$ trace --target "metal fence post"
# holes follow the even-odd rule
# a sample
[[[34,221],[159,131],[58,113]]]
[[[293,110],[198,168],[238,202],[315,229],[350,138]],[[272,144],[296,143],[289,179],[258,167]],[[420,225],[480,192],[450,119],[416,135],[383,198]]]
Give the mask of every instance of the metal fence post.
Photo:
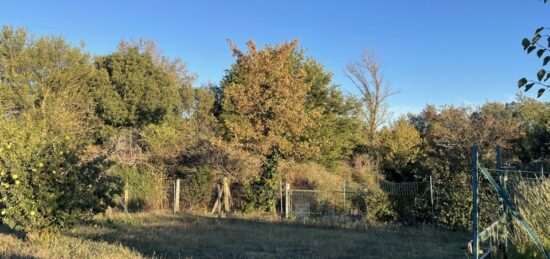
[[[290,204],[290,185],[289,183],[285,183],[285,208],[284,212],[285,214],[285,218],[289,218],[290,214],[291,205]]]
[[[283,192],[283,188],[282,181],[280,181],[279,186],[279,214],[281,217],[281,219],[284,215],[283,200],[284,195]]]
[[[346,213],[347,215],[346,206],[346,182],[344,179],[343,186],[343,203],[344,213]]]
[[[503,254],[504,258],[507,258],[508,242],[508,210],[502,198],[499,198],[499,202],[502,209],[500,217],[500,223],[504,226],[503,229],[502,238],[504,239],[504,243],[501,247],[503,250]],[[499,178],[499,183],[505,191],[506,189],[506,181],[507,176],[505,171],[503,170],[504,168],[502,157],[502,147],[497,145],[496,150],[496,166]]]
[[[432,176],[430,175],[429,179],[430,195],[431,215],[432,219],[432,227],[435,228],[435,207],[434,203],[433,188]]]
[[[174,196],[173,209],[173,213],[177,213],[179,211],[180,193],[180,179],[176,179],[175,183],[174,184]]]
[[[478,147],[474,145],[471,149],[472,176],[473,208],[472,215],[473,245],[473,259],[479,259],[479,250],[478,227],[478,170]]]

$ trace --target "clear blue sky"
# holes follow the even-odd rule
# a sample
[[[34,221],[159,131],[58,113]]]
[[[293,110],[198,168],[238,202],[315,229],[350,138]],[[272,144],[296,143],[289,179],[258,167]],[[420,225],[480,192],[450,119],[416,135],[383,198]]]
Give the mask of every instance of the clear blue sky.
[[[191,72],[199,76],[197,84],[210,81],[218,84],[226,69],[234,60],[225,41],[229,38],[242,47],[249,38],[263,45],[298,39],[309,55],[313,56],[335,74],[334,80],[346,93],[358,93],[343,74],[346,62],[358,58],[363,49],[370,48],[382,58],[385,66],[385,75],[401,93],[390,100],[390,104],[396,113],[421,110],[426,104],[480,104],[486,101],[509,101],[517,94],[516,81],[523,76],[534,77],[541,63],[532,55],[528,56],[521,50],[521,38],[530,36],[539,25],[550,25],[550,4],[544,5],[541,0],[452,0],[304,1],[118,1],[6,1],[1,4],[0,24],[26,27],[35,35],[61,35],[74,44],[85,41],[87,50],[95,54],[103,54],[113,51],[121,39],[138,39],[143,37],[155,40],[166,56],[183,58]]]

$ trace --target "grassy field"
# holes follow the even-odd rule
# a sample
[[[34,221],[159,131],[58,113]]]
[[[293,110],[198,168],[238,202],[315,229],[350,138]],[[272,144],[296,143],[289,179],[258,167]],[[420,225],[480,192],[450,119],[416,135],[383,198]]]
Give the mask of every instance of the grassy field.
[[[131,216],[117,215],[110,219],[99,218],[95,224],[82,225],[50,240],[24,240],[5,230],[0,233],[0,256],[10,258],[169,258],[351,258],[464,258],[465,254],[462,248],[468,238],[464,233],[436,230],[425,228],[369,227],[363,230],[312,226],[272,222],[264,222],[248,219],[216,219],[191,215],[135,214]]]

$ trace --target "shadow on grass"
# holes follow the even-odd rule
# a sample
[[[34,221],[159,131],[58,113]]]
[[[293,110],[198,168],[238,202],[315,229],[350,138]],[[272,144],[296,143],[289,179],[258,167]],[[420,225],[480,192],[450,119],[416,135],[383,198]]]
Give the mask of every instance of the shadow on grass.
[[[1,259],[2,258],[11,259],[38,259],[38,257],[28,256],[24,255],[12,254],[0,254]]]
[[[5,225],[1,223],[0,224],[0,234],[12,235],[16,237],[21,239],[25,239],[26,237],[26,236],[25,232],[19,231],[14,230]]]
[[[465,239],[463,233],[438,231],[424,228],[410,229],[397,228],[393,229],[371,228],[365,231],[329,227],[307,226],[295,224],[237,219],[219,219],[187,215],[158,215],[121,217],[103,220],[96,226],[84,225],[69,234],[75,237],[121,244],[149,257],[171,258],[192,257],[253,257],[283,257],[364,258],[451,258],[462,257],[463,253],[460,247]]]
[[[19,239],[24,240],[26,237],[25,233],[21,231],[17,231],[12,229],[7,226],[0,223],[0,234],[9,235],[11,235]],[[0,253],[0,258],[19,259],[34,259],[38,257],[36,257],[25,255],[13,253],[6,254],[4,253]]]

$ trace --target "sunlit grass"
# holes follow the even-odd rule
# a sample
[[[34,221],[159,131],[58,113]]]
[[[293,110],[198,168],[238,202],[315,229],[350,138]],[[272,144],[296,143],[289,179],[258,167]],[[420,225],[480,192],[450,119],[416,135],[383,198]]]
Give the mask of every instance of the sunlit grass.
[[[119,214],[109,218],[99,217],[95,223],[82,225],[57,237],[57,241],[25,241],[7,233],[0,234],[0,255],[32,256],[42,258],[134,258],[138,257],[179,258],[193,257],[198,258],[282,258],[295,257],[320,258],[465,258],[464,247],[467,238],[466,233],[437,230],[426,227],[411,228],[374,226],[361,229],[355,228],[323,227],[319,225],[304,225],[290,222],[280,223],[275,219],[260,221],[252,219],[220,219],[190,215],[144,214],[135,214],[129,215]]]

